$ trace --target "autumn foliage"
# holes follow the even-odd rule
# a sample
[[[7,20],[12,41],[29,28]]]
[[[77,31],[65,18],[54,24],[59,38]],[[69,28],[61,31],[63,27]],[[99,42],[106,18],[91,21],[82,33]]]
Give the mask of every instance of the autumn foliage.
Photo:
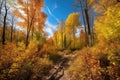
[[[51,37],[48,38],[47,34],[44,29],[45,29],[45,24],[47,16],[42,10],[46,5],[44,5],[44,0],[16,0],[15,2],[10,0],[0,0],[0,37],[1,35],[0,42],[1,42],[0,47],[0,80],[55,80],[57,76],[59,79],[66,80],[120,80],[120,23],[120,3],[116,0],[76,0],[77,5],[75,3],[76,8],[80,8],[80,12],[76,12],[70,13],[66,19],[58,23],[58,28]],[[61,70],[65,74],[60,75]]]

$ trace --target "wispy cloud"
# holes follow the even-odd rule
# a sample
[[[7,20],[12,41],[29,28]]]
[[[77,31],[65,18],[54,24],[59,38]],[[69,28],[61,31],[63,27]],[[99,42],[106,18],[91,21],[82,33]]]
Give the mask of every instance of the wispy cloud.
[[[46,6],[46,8],[49,14],[58,22],[59,22],[59,19],[53,14],[48,6]]]
[[[48,38],[49,37],[53,36],[54,33],[57,29],[57,25],[55,25],[51,23],[47,20],[45,24],[45,26],[44,31],[48,34]]]
[[[56,2],[54,5],[55,10],[57,7],[58,7]]]
[[[53,11],[58,8],[58,6],[56,2],[55,2],[53,6],[52,12]]]

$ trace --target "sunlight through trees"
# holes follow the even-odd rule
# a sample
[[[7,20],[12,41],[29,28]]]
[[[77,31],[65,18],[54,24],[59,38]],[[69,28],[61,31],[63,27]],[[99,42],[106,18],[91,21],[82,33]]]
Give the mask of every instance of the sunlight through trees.
[[[74,2],[71,7],[75,7],[77,10],[69,13],[66,11],[68,15],[67,18],[64,13],[62,13],[55,11],[57,9],[62,12],[61,7],[56,4],[60,4],[65,9],[62,4],[59,3],[63,0],[57,1],[48,2],[47,0],[0,0],[0,44],[0,80],[120,80],[120,22],[120,0],[73,0]],[[70,0],[63,1],[69,4]],[[59,13],[58,15],[54,15],[53,12]],[[66,19],[59,16],[60,15],[64,16]],[[51,4],[53,9],[49,8]],[[53,20],[56,19],[57,23]],[[51,2],[55,4],[53,6]],[[69,8],[71,12],[72,9]],[[52,22],[56,24],[52,24]],[[53,34],[53,36],[49,35]]]

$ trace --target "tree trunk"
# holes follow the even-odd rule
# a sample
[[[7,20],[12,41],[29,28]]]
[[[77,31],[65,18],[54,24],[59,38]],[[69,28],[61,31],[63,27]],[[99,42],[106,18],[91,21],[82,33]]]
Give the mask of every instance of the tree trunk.
[[[32,34],[31,35],[33,40],[34,36],[34,27],[32,27]]]
[[[14,21],[14,17],[12,15],[12,21],[11,32],[11,36],[10,40],[12,43],[13,37],[13,31]]]
[[[85,15],[81,1],[80,2],[81,9],[83,21],[85,29],[85,39],[86,43],[85,46],[87,46],[88,42],[88,38],[87,31],[86,22]]]
[[[3,0],[2,0],[0,6],[0,15],[1,13],[3,2]]]
[[[5,35],[6,23],[7,14],[8,10],[6,4],[6,0],[5,2],[5,13],[3,26],[2,39],[2,44],[5,45]]]
[[[89,19],[88,10],[86,7],[85,12],[86,18],[88,29],[88,38],[89,46],[91,46],[91,37],[90,39],[91,35],[91,32]]]
[[[34,18],[34,13],[31,19],[30,25],[28,24],[29,25],[27,30],[26,43],[26,49],[29,43],[29,36],[32,26],[32,25]]]
[[[13,39],[13,26],[11,26],[11,36],[10,40],[12,43]]]
[[[61,38],[62,42],[61,40],[62,48],[63,49],[64,48],[63,41],[63,31],[61,29],[61,36],[62,40]]]
[[[26,42],[26,49],[28,45],[29,44],[28,39],[29,41],[29,32],[27,30]]]
[[[73,28],[73,51],[75,48],[75,25]]]
[[[66,34],[64,34],[64,47],[66,50]]]
[[[84,12],[81,1],[80,0],[81,9],[83,21],[85,29],[86,34],[87,34],[86,25],[85,17]]]
[[[120,2],[120,0],[117,0],[117,2]]]

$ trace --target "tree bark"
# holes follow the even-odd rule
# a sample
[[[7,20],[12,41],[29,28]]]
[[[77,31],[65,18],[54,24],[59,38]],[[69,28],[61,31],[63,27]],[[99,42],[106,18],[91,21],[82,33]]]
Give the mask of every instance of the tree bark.
[[[5,14],[4,19],[3,26],[2,39],[2,44],[5,45],[5,33],[6,29],[5,31],[6,27],[6,22],[7,14],[8,10],[6,4],[6,0],[5,2]]]
[[[11,32],[11,36],[10,40],[12,43],[13,39],[13,33],[14,21],[14,16],[12,16],[12,21]]]
[[[2,1],[0,5],[0,15],[1,13],[3,2],[3,0]]]
[[[81,1],[80,0],[81,9],[83,21],[85,29],[86,34],[87,34],[86,25],[85,17],[84,12]]]
[[[120,0],[117,0],[117,2],[120,2]]]
[[[26,49],[29,43],[29,36],[31,29],[34,18],[34,13],[31,19],[30,25],[28,27],[26,39]],[[36,11],[36,10],[35,9],[35,11]]]
[[[89,19],[88,11],[87,7],[85,10],[86,20],[88,28],[88,38],[89,46],[91,46],[91,37],[90,39],[91,35],[91,32]]]

